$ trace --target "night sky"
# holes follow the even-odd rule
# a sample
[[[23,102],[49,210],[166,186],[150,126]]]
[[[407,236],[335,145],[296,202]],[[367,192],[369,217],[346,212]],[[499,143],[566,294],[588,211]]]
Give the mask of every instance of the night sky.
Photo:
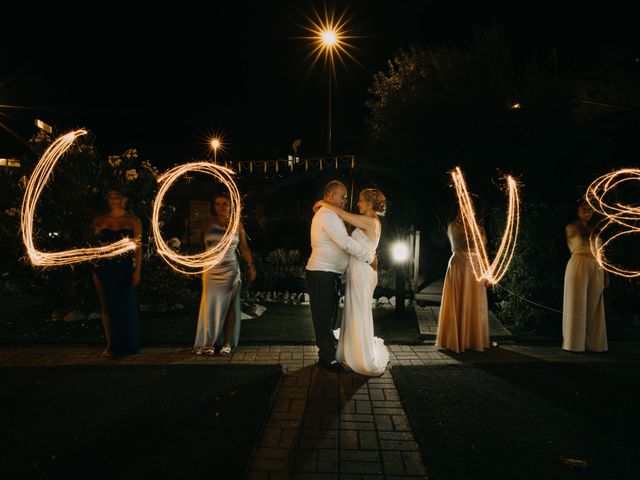
[[[0,121],[26,140],[35,132],[34,119],[39,118],[65,131],[80,126],[93,130],[101,153],[116,154],[131,146],[162,167],[207,155],[206,138],[214,131],[224,132],[230,160],[269,160],[288,155],[293,139],[303,138],[302,156],[323,153],[326,140],[328,74],[320,63],[311,69],[310,42],[297,38],[308,34],[302,27],[308,24],[305,15],[313,16],[313,7],[322,12],[321,2],[265,1],[261,2],[217,2],[208,11],[192,9],[156,12],[152,16],[113,9],[96,14],[110,26],[98,28],[96,16],[65,20],[54,29],[23,22],[14,34],[4,37],[0,49]],[[592,61],[595,50],[608,43],[637,46],[633,17],[627,10],[607,1],[608,11],[585,9],[584,4],[563,11],[553,4],[512,2],[512,7],[492,8],[478,1],[474,7],[452,2],[357,1],[335,3],[339,12],[346,8],[357,48],[352,52],[360,64],[347,60],[347,67],[338,69],[333,113],[335,150],[359,153],[366,143],[365,102],[372,77],[399,48],[415,42],[435,46],[460,46],[469,41],[475,27],[497,23],[511,40],[516,59],[545,58],[556,47],[560,69],[578,68]],[[26,147],[0,128],[0,157],[22,155]],[[29,109],[7,109],[5,105],[20,105]]]

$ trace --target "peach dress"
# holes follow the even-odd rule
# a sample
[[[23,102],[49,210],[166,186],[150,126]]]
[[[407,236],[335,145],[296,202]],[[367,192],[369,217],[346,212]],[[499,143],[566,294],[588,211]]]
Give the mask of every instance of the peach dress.
[[[447,231],[452,250],[445,278],[438,323],[436,346],[450,350],[456,353],[463,352],[468,349],[483,352],[489,345],[488,304],[485,284],[477,281],[473,272],[471,261],[478,263],[477,252],[468,250],[463,224],[457,221],[449,223]]]

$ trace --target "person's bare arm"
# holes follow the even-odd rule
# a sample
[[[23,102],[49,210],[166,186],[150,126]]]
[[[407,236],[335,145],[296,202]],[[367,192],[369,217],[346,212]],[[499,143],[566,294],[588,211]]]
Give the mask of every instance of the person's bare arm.
[[[142,227],[141,223],[139,219],[135,218],[134,221],[134,239],[136,243],[135,256],[135,267],[134,272],[132,278],[132,287],[136,287],[140,283],[141,277],[142,250],[141,246],[142,242]]]
[[[338,218],[330,214],[328,214],[323,226],[323,230],[330,240],[347,253],[366,263],[370,264],[374,261],[375,255],[370,255],[362,245],[348,235],[343,222]]]
[[[337,214],[341,219],[354,226],[362,229],[366,231],[373,231],[376,221],[374,218],[362,215],[350,213],[339,207],[333,205],[323,200],[320,200],[315,204],[331,210]]]
[[[565,231],[566,236],[567,240],[576,236],[580,234],[579,230],[575,224],[571,223],[566,226]]]
[[[248,266],[248,278],[249,282],[253,282],[257,275],[253,262],[252,253],[250,249],[247,241],[245,232],[244,227],[240,224],[239,231],[239,249],[242,256],[246,262]]]
[[[98,215],[93,219],[91,227],[94,235],[98,235],[99,233],[102,228],[103,220],[103,215]]]

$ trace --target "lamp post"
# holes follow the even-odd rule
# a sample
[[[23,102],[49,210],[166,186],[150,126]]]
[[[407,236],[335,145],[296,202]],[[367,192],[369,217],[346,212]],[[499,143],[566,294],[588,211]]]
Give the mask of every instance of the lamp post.
[[[334,28],[330,25],[319,32],[319,38],[326,56],[329,61],[327,62],[329,76],[328,95],[328,128],[327,153],[330,154],[332,149],[332,89],[334,64],[333,55],[340,39],[338,34]]]
[[[396,304],[395,308],[396,314],[405,314],[405,264],[409,257],[409,249],[407,243],[404,241],[397,241],[392,246],[392,257],[396,264],[396,282],[395,286],[396,294]]]
[[[346,10],[340,14],[325,9],[324,16],[315,11],[315,19],[307,17],[311,25],[304,28],[313,35],[304,38],[312,40],[314,45],[310,56],[314,57],[312,67],[322,56],[329,75],[328,102],[328,116],[327,153],[331,153],[332,147],[332,92],[336,74],[335,62],[336,58],[345,65],[343,56],[355,60],[349,51],[353,46],[349,43],[351,39],[358,38],[351,33],[347,25],[349,21]]]
[[[214,163],[217,164],[217,152],[220,147],[221,149],[221,142],[220,138],[216,137],[213,137],[210,142],[211,147],[214,153]]]

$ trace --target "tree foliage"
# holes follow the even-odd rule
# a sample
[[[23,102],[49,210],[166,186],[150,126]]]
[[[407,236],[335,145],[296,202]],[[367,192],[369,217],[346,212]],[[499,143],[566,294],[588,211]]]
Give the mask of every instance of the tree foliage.
[[[512,172],[519,176],[526,175],[525,181],[534,182],[557,170],[559,159],[567,155],[569,142],[573,139],[570,92],[565,80],[555,75],[549,67],[534,60],[515,62],[509,42],[497,26],[477,30],[470,45],[456,48],[430,48],[415,46],[402,50],[389,61],[387,71],[374,74],[369,101],[370,158],[375,167],[383,171],[396,170],[404,192],[428,202],[440,198],[448,182],[447,172],[458,164],[472,180],[481,180],[489,192],[493,188],[485,179],[497,177],[498,172]]]

